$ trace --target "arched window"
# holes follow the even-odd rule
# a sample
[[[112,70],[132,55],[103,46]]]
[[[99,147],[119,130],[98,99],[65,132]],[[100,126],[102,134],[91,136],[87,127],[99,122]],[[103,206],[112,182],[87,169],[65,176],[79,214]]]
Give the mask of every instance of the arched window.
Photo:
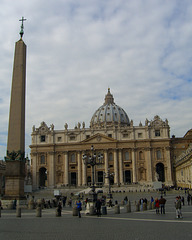
[[[139,154],[139,160],[144,160],[144,155],[142,151],[140,151]]]
[[[45,164],[45,155],[41,155],[40,160],[40,164]]]
[[[112,161],[113,159],[113,153],[109,153],[109,161]]]
[[[156,153],[157,159],[161,159],[161,151],[159,150],[158,149]]]
[[[71,163],[75,163],[76,161],[75,157],[75,153],[74,153],[72,154],[71,155]]]
[[[129,152],[127,150],[125,153],[125,161],[128,161],[129,159]]]

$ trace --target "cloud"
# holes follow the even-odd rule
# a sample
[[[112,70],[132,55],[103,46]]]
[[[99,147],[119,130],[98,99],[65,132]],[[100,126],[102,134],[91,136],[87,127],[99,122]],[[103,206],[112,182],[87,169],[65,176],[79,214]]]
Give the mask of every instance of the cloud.
[[[53,123],[56,129],[63,129],[66,121],[71,129],[79,122],[85,121],[87,128],[95,110],[103,104],[107,88],[110,87],[116,103],[126,111],[130,119],[134,120],[134,125],[138,125],[140,121],[144,122],[147,117],[150,121],[157,114],[163,119],[168,118],[171,129],[171,134],[178,136],[183,136],[187,130],[191,128],[191,115],[189,109],[192,99],[191,94],[192,28],[192,18],[191,13],[192,5],[189,1],[167,0],[126,1],[122,0],[92,1],[88,0],[74,1],[76,0],[56,1],[34,0],[29,2],[22,0],[15,2],[8,0],[2,0],[0,13],[2,17],[0,33],[2,37],[0,41],[1,56],[0,79],[2,90],[0,98],[0,109],[1,113],[0,138],[4,148],[0,148],[0,158],[4,158],[6,141],[6,134],[1,134],[1,132],[7,132],[12,70],[13,66],[14,44],[19,38],[20,24],[19,19],[23,16],[28,19],[24,24],[24,40],[27,46],[27,72],[26,105],[26,152],[29,152],[30,135],[33,124],[38,127],[43,120],[49,125]]]

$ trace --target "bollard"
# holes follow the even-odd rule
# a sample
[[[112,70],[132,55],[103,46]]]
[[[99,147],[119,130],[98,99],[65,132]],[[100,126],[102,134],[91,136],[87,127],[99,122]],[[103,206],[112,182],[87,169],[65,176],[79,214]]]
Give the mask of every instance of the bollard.
[[[16,217],[21,217],[21,209],[22,208],[18,207],[16,209]]]
[[[119,205],[115,205],[114,211],[115,209],[115,214],[120,214],[120,206]]]
[[[147,209],[147,203],[143,203],[143,211],[146,211]]]
[[[126,206],[126,211],[127,213],[131,212],[131,202],[129,200],[128,203]]]
[[[10,202],[7,207],[7,209],[13,209],[13,204],[14,203]]]
[[[28,208],[29,209],[31,209],[29,210],[34,209],[34,200],[32,198],[30,201],[29,199]]]
[[[102,206],[102,215],[107,215],[107,207],[106,206]]]
[[[140,204],[138,203],[134,206],[136,206],[136,212],[139,211],[140,211]]]
[[[90,206],[89,213],[90,215],[94,215],[95,214],[94,207],[95,206]]]
[[[38,206],[36,209],[36,217],[42,217],[42,212],[41,207]]]
[[[150,201],[149,206],[149,210],[153,209],[152,208],[152,203]]]
[[[78,213],[77,206],[74,206],[72,210],[73,216],[78,216]]]

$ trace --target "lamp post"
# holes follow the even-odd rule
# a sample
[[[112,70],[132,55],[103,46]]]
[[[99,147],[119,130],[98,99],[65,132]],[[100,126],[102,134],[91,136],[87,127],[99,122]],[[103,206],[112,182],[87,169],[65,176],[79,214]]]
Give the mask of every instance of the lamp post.
[[[114,175],[114,173],[110,173],[110,169],[109,167],[107,173],[104,172],[105,179],[106,178],[110,179],[109,180],[109,194],[108,194],[110,199],[112,199],[111,188],[111,182],[110,182]]]
[[[95,171],[95,165],[99,165],[103,163],[103,154],[99,153],[100,154],[96,154],[95,150],[92,144],[91,149],[91,153],[90,155],[84,154],[83,155],[83,160],[85,165],[90,165],[92,169],[92,187],[91,185],[93,197],[93,202],[95,202],[97,197],[97,194],[95,192],[95,179],[94,175]]]

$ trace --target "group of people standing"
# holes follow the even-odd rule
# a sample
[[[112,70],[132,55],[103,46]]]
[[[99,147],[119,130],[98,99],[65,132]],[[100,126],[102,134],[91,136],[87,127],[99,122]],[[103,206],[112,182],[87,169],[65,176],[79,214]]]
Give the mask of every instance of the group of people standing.
[[[161,214],[165,214],[165,207],[166,199],[162,196],[161,195],[160,199],[156,198],[155,199],[154,201],[152,197],[151,200],[152,204],[154,204],[156,210],[156,214],[159,214],[161,211]],[[160,212],[159,210],[160,208]]]

